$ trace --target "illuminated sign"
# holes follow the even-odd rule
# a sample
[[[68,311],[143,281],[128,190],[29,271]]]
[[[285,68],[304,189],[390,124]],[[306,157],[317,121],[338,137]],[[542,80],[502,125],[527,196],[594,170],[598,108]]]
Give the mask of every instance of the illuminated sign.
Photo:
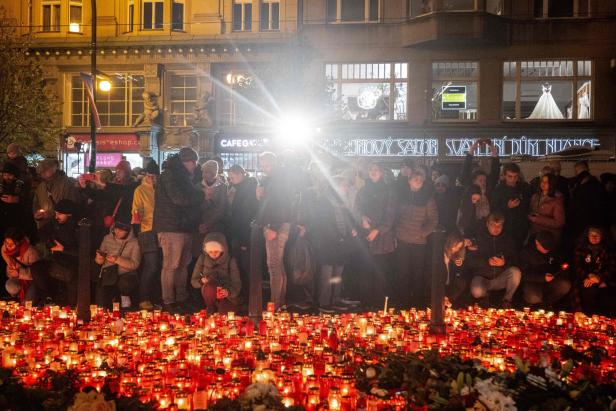
[[[222,152],[237,151],[253,151],[261,149],[265,150],[268,145],[270,140],[266,138],[257,137],[253,138],[230,138],[225,137],[217,139],[217,147],[218,151]]]
[[[449,157],[463,157],[468,153],[475,139],[469,138],[447,138],[443,139],[431,138],[421,139],[388,137],[381,139],[359,138],[339,138],[327,139],[322,142],[324,148],[334,153],[349,157],[435,157],[441,155]],[[531,138],[523,136],[514,138],[505,137],[492,140],[500,157],[523,156],[539,157],[558,153],[567,149],[574,147],[594,149],[600,146],[599,140],[591,138]],[[487,156],[491,155],[490,149],[484,145],[476,149],[475,156]]]
[[[462,110],[466,109],[466,86],[443,86],[442,95],[442,110]]]

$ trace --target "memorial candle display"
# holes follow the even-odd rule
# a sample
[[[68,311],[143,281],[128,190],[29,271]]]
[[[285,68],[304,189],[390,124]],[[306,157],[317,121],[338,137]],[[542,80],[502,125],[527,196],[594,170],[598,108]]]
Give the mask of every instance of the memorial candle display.
[[[72,370],[79,374],[79,386],[100,389],[106,382],[121,395],[138,397],[144,402],[155,401],[160,409],[202,409],[222,398],[236,398],[255,382],[275,386],[285,406],[301,405],[308,410],[350,410],[359,408],[372,409],[406,409],[405,397],[392,394],[386,398],[368,395],[356,388],[357,365],[378,361],[388,355],[433,350],[443,357],[453,355],[475,360],[488,370],[499,372],[514,372],[519,362],[566,361],[561,357],[564,347],[581,353],[595,347],[604,353],[599,360],[571,372],[567,378],[572,381],[590,374],[597,383],[613,384],[616,374],[615,319],[559,312],[501,310],[472,307],[461,310],[445,310],[446,335],[429,335],[430,311],[408,310],[371,313],[312,316],[265,311],[256,326],[246,318],[232,313],[225,315],[208,315],[203,311],[186,317],[158,311],[128,312],[120,319],[117,314],[92,305],[90,323],[78,326],[75,312],[68,308],[49,306],[40,309],[0,301],[2,358],[2,368],[11,368],[24,386],[37,387],[48,370],[59,372]]]

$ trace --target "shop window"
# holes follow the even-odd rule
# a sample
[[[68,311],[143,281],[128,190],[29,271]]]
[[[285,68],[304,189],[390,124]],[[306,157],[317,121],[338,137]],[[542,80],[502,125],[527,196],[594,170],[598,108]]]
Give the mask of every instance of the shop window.
[[[170,89],[169,88],[170,101],[170,110],[169,125],[176,126],[184,127],[193,123],[195,116],[195,106],[197,98],[197,79],[195,75],[184,75],[174,74],[169,77]]]
[[[261,31],[280,30],[280,4],[278,0],[261,0],[260,19],[260,27]]]
[[[127,20],[126,31],[129,32],[133,32],[134,30],[135,9],[134,0],[130,0],[128,1]]]
[[[82,0],[71,0],[69,4],[69,31],[71,32],[78,33],[82,31]]]
[[[589,0],[534,0],[534,18],[555,18],[578,17],[587,17],[589,14]]]
[[[234,0],[233,5],[233,23],[232,25],[233,31],[252,31],[252,0]]]
[[[102,127],[103,126],[130,127],[143,111],[143,99],[142,95],[145,89],[145,79],[143,75],[133,75],[126,73],[116,73],[110,77],[112,86],[110,92],[97,92],[96,102]],[[71,78],[71,125],[75,127],[87,127],[90,123],[90,112],[88,99],[82,79],[78,74]]]
[[[432,108],[432,119],[438,121],[442,120],[459,121],[477,120],[479,117],[478,87],[479,81],[479,62],[434,62],[432,65],[432,94],[431,98]]]
[[[380,0],[327,0],[326,6],[327,22],[374,22],[379,20]]]
[[[344,120],[407,120],[407,105],[408,67],[407,63],[344,63],[342,64],[325,64],[325,75],[327,83],[327,92],[330,98],[330,105],[338,117]]]
[[[163,28],[163,1],[143,1],[142,6],[143,24],[142,26],[144,30],[161,29]]]
[[[503,118],[507,120],[585,120],[592,119],[592,61],[588,60],[575,61],[569,60],[559,60],[555,61],[522,61],[504,62],[503,67],[503,100],[502,104]]]
[[[42,1],[42,31],[47,32],[55,32],[60,31],[60,26],[61,8],[60,1]]]
[[[178,0],[174,0],[172,4],[172,30],[180,31],[184,31],[184,3]]]

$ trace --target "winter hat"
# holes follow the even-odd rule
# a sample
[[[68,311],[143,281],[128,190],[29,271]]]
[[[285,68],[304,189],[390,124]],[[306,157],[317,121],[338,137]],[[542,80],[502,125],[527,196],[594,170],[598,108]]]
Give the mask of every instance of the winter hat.
[[[57,203],[55,207],[55,211],[62,214],[71,215],[75,214],[77,210],[77,204],[73,201],[69,199],[62,199]]]
[[[131,230],[131,226],[129,223],[121,221],[115,221],[114,226],[114,227],[128,232]]]
[[[132,168],[130,163],[126,160],[122,160],[116,164],[116,170],[122,170],[124,171],[126,176],[130,176],[130,175],[132,172]]]
[[[199,157],[197,152],[193,149],[190,147],[183,147],[179,152],[179,157],[182,163],[183,162],[194,161],[195,163],[198,162]]]
[[[145,167],[145,172],[148,174],[160,175],[160,170],[158,165],[157,164],[154,160],[150,160]]]
[[[38,168],[38,172],[41,173],[49,170],[53,168],[58,166],[58,162],[56,159],[50,158],[45,158],[39,163]]]
[[[10,162],[6,162],[3,167],[2,169],[2,173],[5,173],[10,174],[17,177],[21,174],[19,169],[14,163]]]
[[[225,249],[224,245],[219,242],[214,240],[210,240],[205,242],[203,247],[205,252],[208,253],[212,251],[218,251],[222,253],[226,250]]]
[[[553,251],[555,247],[555,240],[554,236],[551,232],[547,231],[541,231],[537,234],[536,239],[536,241],[544,248],[549,251]]]
[[[214,176],[218,175],[219,168],[218,163],[214,160],[209,160],[204,163],[202,167],[202,171],[208,171]]]
[[[14,297],[14,296],[18,295],[21,290],[21,286],[19,280],[15,278],[11,278],[6,281],[5,287],[7,291],[10,295]]]
[[[441,175],[441,176],[437,178],[434,182],[434,185],[438,185],[441,184],[445,186],[445,187],[449,187],[450,181],[449,177],[446,175]]]

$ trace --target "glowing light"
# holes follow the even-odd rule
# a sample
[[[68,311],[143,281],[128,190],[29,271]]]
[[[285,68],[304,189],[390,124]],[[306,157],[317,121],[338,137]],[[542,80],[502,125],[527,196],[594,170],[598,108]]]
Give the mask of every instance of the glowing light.
[[[69,32],[77,33],[80,32],[80,24],[78,23],[70,23],[69,26]]]
[[[99,90],[103,91],[104,92],[109,92],[111,89],[111,83],[109,80],[103,79],[105,80],[100,80],[98,83]]]
[[[307,143],[312,136],[312,127],[306,119],[298,113],[290,113],[282,116],[279,120],[276,126],[277,136],[283,143],[291,145],[299,145]]]

